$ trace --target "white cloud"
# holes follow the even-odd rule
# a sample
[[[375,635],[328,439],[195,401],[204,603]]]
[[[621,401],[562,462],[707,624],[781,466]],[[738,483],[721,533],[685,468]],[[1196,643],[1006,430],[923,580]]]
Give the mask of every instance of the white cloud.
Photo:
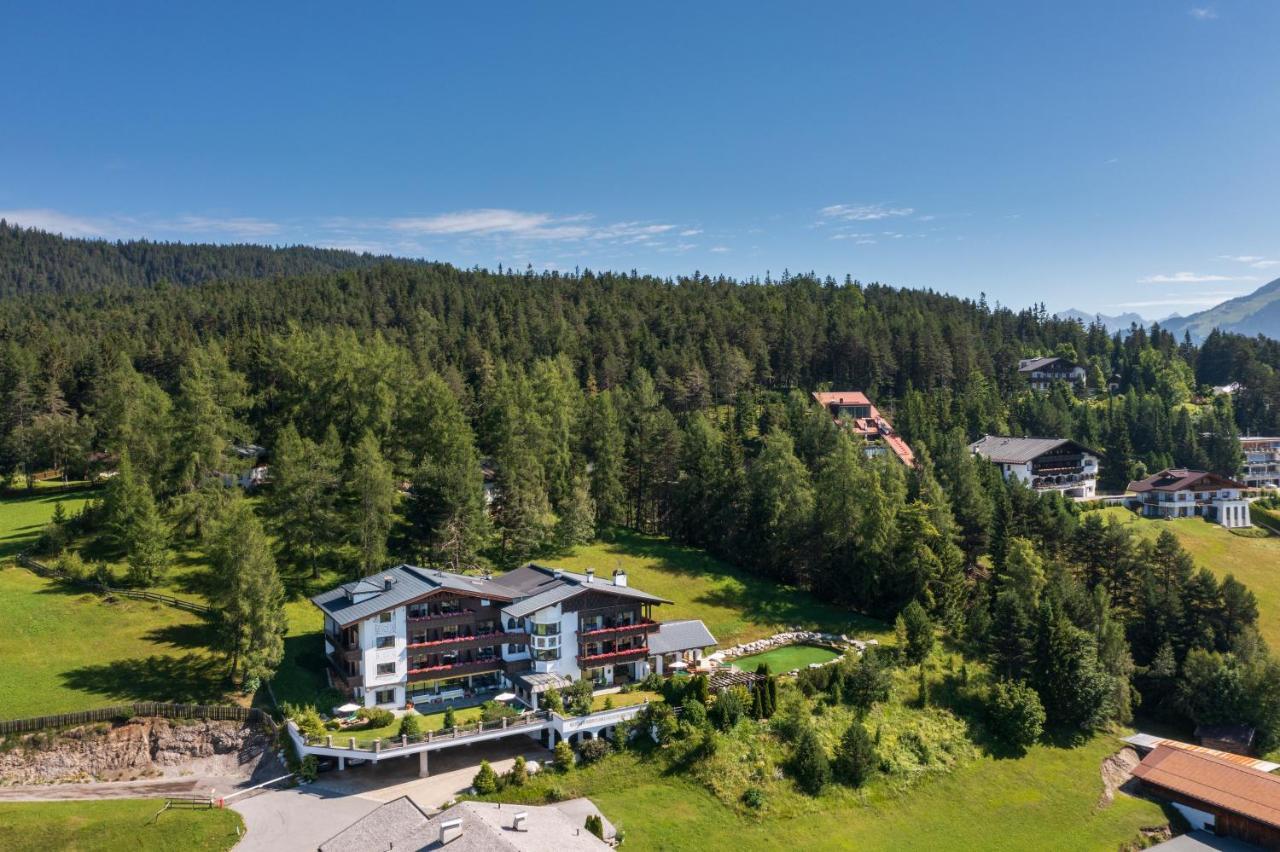
[[[68,237],[103,237],[117,233],[109,221],[74,216],[48,209],[17,209],[15,210],[0,210],[0,218],[10,223],[58,234]]]
[[[1104,306],[1110,308],[1180,307],[1199,308],[1213,306],[1230,299],[1243,295],[1244,293],[1233,291],[1213,292],[1191,295],[1184,295],[1172,294],[1166,298],[1116,303]]]
[[[577,216],[557,218],[545,213],[533,213],[502,209],[478,209],[440,214],[428,217],[412,217],[394,218],[385,223],[393,230],[426,235],[450,235],[455,236],[478,235],[492,236],[505,234],[536,238],[581,238],[590,231],[581,223],[585,217]]]
[[[1138,279],[1137,283],[1199,283],[1233,281],[1243,281],[1256,280],[1255,276],[1230,276],[1214,274],[1203,274],[1192,272],[1184,271],[1171,274],[1155,274]]]
[[[1190,16],[1198,20],[1210,20],[1215,19],[1219,16],[1213,7],[1194,7],[1189,10]]]
[[[1280,265],[1280,260],[1273,259],[1269,259],[1263,256],[1251,255],[1219,255],[1218,259],[1228,260],[1249,265],[1251,268],[1260,269],[1265,269]]]
[[[863,204],[855,205],[837,204],[822,208],[819,212],[823,218],[850,221],[875,221],[890,218],[909,216],[915,212],[913,207],[891,207],[881,204]]]
[[[698,228],[689,228],[691,229],[686,229],[679,232],[679,236],[686,237],[699,235],[703,233],[702,229]]]
[[[227,217],[229,218],[186,215],[173,220],[153,223],[155,228],[161,230],[197,234],[220,233],[247,238],[260,239],[279,233],[282,227],[277,223],[250,217]]]
[[[709,249],[710,252],[715,253],[727,253],[731,250],[726,246],[714,246]]]

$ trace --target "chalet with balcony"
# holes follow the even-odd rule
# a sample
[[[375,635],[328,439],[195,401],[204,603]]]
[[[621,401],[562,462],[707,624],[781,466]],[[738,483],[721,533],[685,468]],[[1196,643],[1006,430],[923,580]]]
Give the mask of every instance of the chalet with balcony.
[[[1071,440],[1054,438],[1026,438],[987,435],[970,445],[971,451],[995,463],[1000,469],[1005,480],[1017,479],[1037,491],[1059,491],[1065,496],[1077,499],[1091,499],[1095,496],[1100,454]]]
[[[837,392],[816,392],[812,394],[816,402],[830,413],[836,423],[866,439],[866,454],[870,456],[891,453],[909,467],[914,466],[914,454],[908,445],[864,393],[857,391],[841,391]]]
[[[625,572],[615,570],[612,579],[597,579],[593,569],[581,574],[530,564],[498,576],[471,576],[403,564],[311,598],[325,616],[325,649],[335,685],[361,704],[391,707],[463,698],[511,688],[521,700],[535,707],[540,692],[585,678],[600,686],[636,681],[649,675],[649,638],[661,628],[652,616],[652,608],[670,601],[629,586]]]
[[[1086,384],[1086,369],[1067,358],[1052,356],[1023,359],[1019,361],[1018,371],[1034,390],[1047,391],[1056,382],[1064,382],[1083,388]]]
[[[1176,518],[1201,517],[1229,528],[1251,527],[1250,506],[1243,493],[1246,487],[1243,483],[1209,472],[1183,469],[1166,469],[1143,480],[1130,482],[1126,490],[1131,493],[1126,499],[1126,504],[1146,517],[1171,519]]]

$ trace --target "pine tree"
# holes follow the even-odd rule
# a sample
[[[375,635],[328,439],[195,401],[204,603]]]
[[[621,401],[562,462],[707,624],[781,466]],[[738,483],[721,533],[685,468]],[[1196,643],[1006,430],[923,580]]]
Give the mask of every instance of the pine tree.
[[[480,766],[479,770],[473,779],[473,787],[477,795],[489,795],[495,793],[497,789],[498,780],[497,775],[487,760],[482,760]]]
[[[137,586],[155,585],[163,576],[169,564],[169,531],[156,506],[146,483],[138,482],[138,494],[141,499],[136,508],[130,528],[127,534],[127,576],[130,584]]]
[[[248,502],[236,498],[225,510],[215,526],[209,550],[212,577],[210,600],[222,626],[217,636],[228,656],[230,676],[249,686],[255,682],[270,679],[283,659],[285,634],[288,626],[284,608],[284,591],[266,534]]]
[[[874,745],[870,736],[860,720],[855,720],[844,733],[835,755],[832,767],[835,778],[843,783],[853,787],[860,787],[869,779],[876,770],[877,762]]]
[[[358,551],[360,575],[366,576],[382,569],[386,560],[388,535],[394,519],[397,491],[391,465],[383,459],[377,440],[367,431],[352,453],[351,468],[347,478],[349,497],[350,524]]]

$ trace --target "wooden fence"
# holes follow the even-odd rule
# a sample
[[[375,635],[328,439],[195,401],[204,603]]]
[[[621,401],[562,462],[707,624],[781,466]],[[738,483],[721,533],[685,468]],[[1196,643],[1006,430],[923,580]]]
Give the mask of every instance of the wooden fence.
[[[248,708],[232,705],[177,704],[153,702],[137,702],[132,704],[126,704],[61,714],[0,721],[0,734],[18,733],[104,722],[142,716],[229,721],[244,721],[260,725],[275,733],[279,728],[269,714],[257,708]]]
[[[214,611],[208,606],[167,595],[150,592],[110,587],[91,578],[82,578],[72,577],[57,569],[34,560],[25,553],[20,553],[17,558],[19,564],[40,575],[87,587],[105,594],[138,600],[151,601],[201,615],[210,615]]]

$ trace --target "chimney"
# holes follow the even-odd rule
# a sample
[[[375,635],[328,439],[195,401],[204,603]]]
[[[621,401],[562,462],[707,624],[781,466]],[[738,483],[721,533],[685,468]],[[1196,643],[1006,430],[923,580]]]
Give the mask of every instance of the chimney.
[[[524,826],[528,816],[527,812],[522,811],[515,814],[514,813],[512,829],[515,831],[528,831]]]
[[[461,837],[463,831],[462,818],[457,818],[440,822],[440,844],[445,845]]]
[[[627,577],[626,572],[620,569],[615,569],[613,576],[613,581],[615,586],[622,587],[627,587]]]
[[[563,573],[560,569],[556,568],[553,572],[553,578],[557,580],[563,578]]]
[[[393,585],[395,581],[394,578],[389,575],[384,575],[383,580],[383,585],[384,591],[390,590]]]
[[[594,568],[587,568],[585,572],[586,578],[586,583],[593,583],[594,581],[595,572]]]

